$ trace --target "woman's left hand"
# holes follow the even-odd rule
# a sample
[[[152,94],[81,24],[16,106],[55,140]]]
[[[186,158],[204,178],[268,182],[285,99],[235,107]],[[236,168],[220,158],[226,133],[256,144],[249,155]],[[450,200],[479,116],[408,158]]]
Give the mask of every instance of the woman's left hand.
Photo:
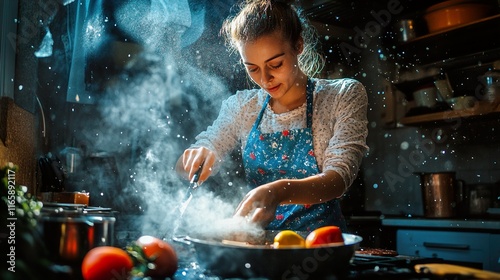
[[[280,202],[278,193],[273,191],[273,183],[269,183],[253,189],[246,194],[236,209],[234,216],[237,217],[245,217],[248,221],[264,227],[266,226],[275,219],[275,212]]]

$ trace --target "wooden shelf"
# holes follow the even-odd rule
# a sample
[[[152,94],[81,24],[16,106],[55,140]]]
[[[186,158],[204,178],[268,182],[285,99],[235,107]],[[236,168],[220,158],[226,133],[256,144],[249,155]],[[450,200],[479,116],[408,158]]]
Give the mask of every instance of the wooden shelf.
[[[494,109],[491,104],[483,101],[479,101],[473,108],[461,110],[452,110],[428,114],[406,117],[400,119],[399,123],[407,126],[418,125],[431,122],[438,123],[450,123],[457,119],[464,118],[469,118],[467,119],[476,118],[485,118],[497,116],[500,112],[500,105],[496,106]]]
[[[484,51],[500,49],[500,38],[499,34],[500,26],[500,14],[499,14],[470,23],[444,30],[424,35],[407,42],[397,45],[394,53],[396,60],[403,64],[415,65],[413,64],[426,65],[431,64],[436,62],[451,61],[455,58],[474,54],[478,54],[475,59],[484,60]],[[498,58],[498,51],[496,56]]]
[[[402,45],[415,43],[416,42],[437,37],[441,35],[456,32],[462,32],[462,30],[469,28],[474,28],[478,29],[480,27],[484,27],[486,24],[488,28],[491,25],[497,24],[500,19],[500,13],[495,15],[484,18],[468,23],[459,25],[449,28],[445,29],[435,32],[426,34],[415,38],[406,42],[402,43]]]

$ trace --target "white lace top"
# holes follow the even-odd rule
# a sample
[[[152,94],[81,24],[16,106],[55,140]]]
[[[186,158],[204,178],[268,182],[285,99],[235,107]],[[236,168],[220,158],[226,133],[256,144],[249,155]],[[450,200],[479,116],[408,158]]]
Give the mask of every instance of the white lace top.
[[[316,84],[313,96],[313,120],[312,125],[314,150],[320,171],[334,170],[342,176],[347,186],[350,186],[356,177],[363,157],[368,149],[366,143],[367,131],[367,95],[364,86],[356,80],[347,78],[334,80],[314,79]],[[263,90],[257,89],[238,91],[223,102],[219,115],[212,125],[197,136],[193,147],[205,147],[215,152],[218,161],[222,161],[236,148],[244,149],[246,140],[267,95]],[[298,108],[288,112],[279,114],[274,113],[268,104],[260,124],[260,128],[263,133],[277,132],[282,130],[306,127],[306,102]]]

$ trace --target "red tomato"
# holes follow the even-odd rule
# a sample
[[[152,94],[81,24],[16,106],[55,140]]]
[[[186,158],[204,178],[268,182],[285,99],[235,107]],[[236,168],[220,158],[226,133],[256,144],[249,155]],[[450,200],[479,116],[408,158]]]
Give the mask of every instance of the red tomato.
[[[82,262],[82,275],[85,280],[109,280],[113,279],[118,280],[125,280],[129,278],[129,274],[133,267],[133,261],[126,251],[116,247],[106,246],[100,246],[92,249],[86,254]]]
[[[344,242],[343,238],[342,233],[339,227],[335,226],[326,226],[317,229],[311,232],[306,238],[305,242],[306,248],[308,248],[334,243],[342,243]]]
[[[155,266],[154,268],[150,268],[146,273],[147,276],[156,277],[171,277],[176,271],[178,267],[178,260],[177,255],[174,249],[171,245],[164,241],[158,238],[151,236],[142,236],[137,240],[137,244],[142,247],[145,256],[153,262]]]

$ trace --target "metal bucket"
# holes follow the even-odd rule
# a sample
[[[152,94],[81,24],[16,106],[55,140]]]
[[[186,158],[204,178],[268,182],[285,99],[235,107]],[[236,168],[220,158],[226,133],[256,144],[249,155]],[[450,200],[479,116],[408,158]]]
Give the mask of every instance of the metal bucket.
[[[431,218],[445,218],[454,217],[456,214],[456,206],[457,204],[456,193],[458,193],[455,189],[457,185],[457,181],[454,172],[440,172],[436,173],[419,173],[421,182],[422,195],[424,210],[424,216]]]

